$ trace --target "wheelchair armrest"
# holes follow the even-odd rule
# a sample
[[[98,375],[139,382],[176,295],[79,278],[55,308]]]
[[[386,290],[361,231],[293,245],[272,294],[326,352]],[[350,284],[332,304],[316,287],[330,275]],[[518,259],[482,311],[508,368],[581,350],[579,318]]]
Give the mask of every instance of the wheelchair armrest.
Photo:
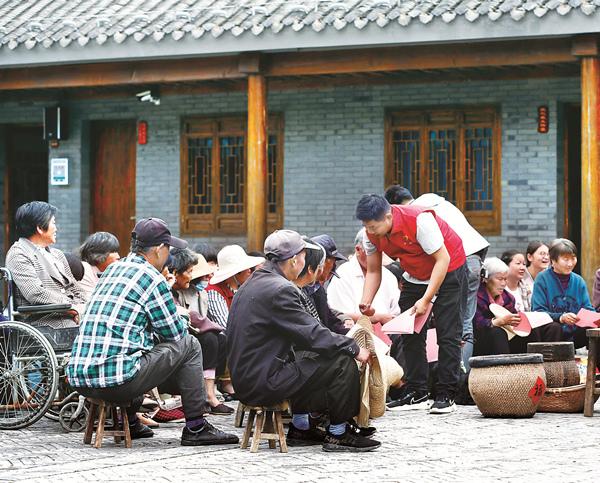
[[[33,305],[21,306],[17,307],[17,312],[20,314],[33,314],[46,313],[61,312],[65,312],[73,308],[71,304],[47,304],[45,305]]]

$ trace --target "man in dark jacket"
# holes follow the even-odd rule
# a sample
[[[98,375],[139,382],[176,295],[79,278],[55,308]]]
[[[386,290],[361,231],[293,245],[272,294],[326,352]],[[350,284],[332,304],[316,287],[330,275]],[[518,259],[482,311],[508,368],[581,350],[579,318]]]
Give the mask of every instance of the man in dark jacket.
[[[269,261],[254,273],[235,295],[228,318],[228,360],[233,383],[240,401],[250,405],[271,405],[290,398],[294,415],[288,436],[307,443],[322,442],[324,451],[370,451],[380,446],[379,442],[358,435],[347,428],[347,422],[359,413],[360,391],[359,373],[355,359],[363,363],[369,362],[369,351],[360,349],[352,339],[333,333],[304,310],[299,290],[292,281],[296,279],[304,266],[306,244],[298,233],[288,230],[279,230],[270,235],[265,242],[264,251]],[[310,427],[309,412],[329,412],[330,424],[324,437]],[[294,350],[310,350],[316,355],[296,360]]]

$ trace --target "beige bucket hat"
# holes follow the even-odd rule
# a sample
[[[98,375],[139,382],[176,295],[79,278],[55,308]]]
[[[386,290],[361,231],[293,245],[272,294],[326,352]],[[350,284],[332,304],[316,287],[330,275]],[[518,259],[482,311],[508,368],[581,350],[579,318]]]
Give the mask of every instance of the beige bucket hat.
[[[201,277],[211,274],[215,272],[216,268],[208,263],[204,257],[204,256],[198,253],[194,253],[198,258],[197,264],[193,266],[192,270],[191,281]]]
[[[218,268],[210,280],[210,284],[215,285],[226,280],[231,277],[243,271],[257,266],[265,262],[265,258],[261,257],[256,257],[247,255],[243,248],[238,245],[228,245],[221,249],[217,256]]]
[[[353,338],[361,348],[366,348],[371,352],[372,358],[371,364],[363,367],[361,375],[361,398],[360,409],[357,422],[360,426],[368,426],[369,419],[383,416],[386,409],[386,398],[389,387],[398,384],[403,376],[403,371],[397,361],[388,355],[389,347],[375,335],[369,317],[361,316],[347,335]]]

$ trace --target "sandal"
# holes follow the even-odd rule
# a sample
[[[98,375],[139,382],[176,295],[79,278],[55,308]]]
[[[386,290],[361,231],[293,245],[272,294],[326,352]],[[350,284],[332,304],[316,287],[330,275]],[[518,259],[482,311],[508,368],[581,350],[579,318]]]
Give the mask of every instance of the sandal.
[[[142,424],[143,424],[150,428],[157,428],[160,426],[159,423],[152,419],[148,414],[144,413],[138,413],[137,415]]]

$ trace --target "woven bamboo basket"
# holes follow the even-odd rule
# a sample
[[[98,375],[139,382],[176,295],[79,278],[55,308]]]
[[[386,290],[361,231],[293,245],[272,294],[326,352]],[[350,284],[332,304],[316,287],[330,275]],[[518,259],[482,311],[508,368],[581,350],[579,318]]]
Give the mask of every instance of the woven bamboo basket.
[[[546,342],[542,343],[529,343],[527,347],[528,353],[539,353],[543,355],[544,365],[548,388],[559,388],[577,385],[580,383],[580,376],[578,367],[574,357],[574,346],[572,342]]]
[[[547,388],[543,398],[540,402],[538,409],[539,412],[560,413],[583,413],[585,394],[585,384],[579,384],[570,387],[554,388]],[[594,395],[594,402],[597,401],[600,395]]]
[[[471,371],[469,379],[469,391],[478,408],[484,417],[499,417],[522,418],[532,417],[536,411],[546,385],[546,380],[542,354],[515,354],[511,355],[502,355],[474,357],[470,359]]]

